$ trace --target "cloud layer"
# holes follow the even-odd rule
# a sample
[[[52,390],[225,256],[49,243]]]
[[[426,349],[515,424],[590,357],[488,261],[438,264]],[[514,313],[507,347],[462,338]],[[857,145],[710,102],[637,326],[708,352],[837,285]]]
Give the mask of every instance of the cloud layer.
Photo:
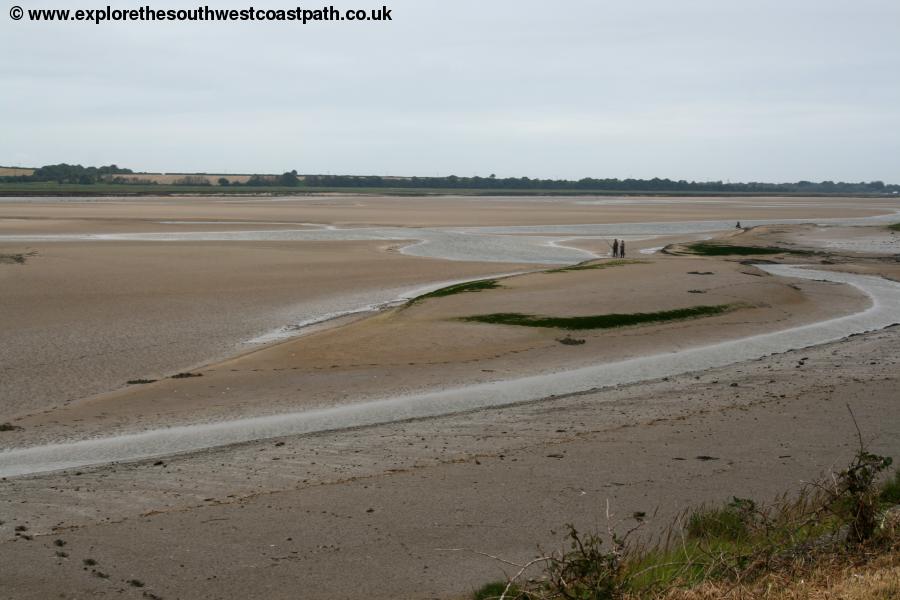
[[[654,177],[773,181],[813,179],[900,181],[900,4],[893,0],[723,2],[719,0],[546,1],[520,0],[387,0],[394,18],[387,23],[41,23],[0,18],[0,164],[36,165],[54,162],[111,163],[153,171],[266,172],[294,169],[309,173],[530,176],[535,177]],[[214,7],[293,8],[292,0],[216,1]],[[94,8],[89,3],[20,0],[24,8]],[[197,2],[155,0],[153,8],[195,7]],[[338,8],[379,8],[382,3],[346,0]],[[111,1],[114,8],[130,8],[144,3]]]

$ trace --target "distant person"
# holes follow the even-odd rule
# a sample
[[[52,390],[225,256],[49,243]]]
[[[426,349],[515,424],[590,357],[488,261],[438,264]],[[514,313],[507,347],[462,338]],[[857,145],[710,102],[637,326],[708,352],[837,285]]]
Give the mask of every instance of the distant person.
[[[612,247],[613,253],[613,257],[616,258],[618,257],[619,247],[619,243],[617,239],[614,239],[614,241]]]
[[[736,226],[736,228],[741,229],[741,225],[740,221],[737,221]]]
[[[625,258],[625,242],[623,239],[620,243],[619,248],[619,257],[621,258]]]

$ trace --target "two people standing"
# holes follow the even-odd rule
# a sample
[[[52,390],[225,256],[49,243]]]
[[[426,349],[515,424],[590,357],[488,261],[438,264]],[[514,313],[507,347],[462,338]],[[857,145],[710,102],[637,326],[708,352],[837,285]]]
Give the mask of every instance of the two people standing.
[[[614,239],[612,247],[613,253],[613,258],[625,258],[625,241],[623,240]]]

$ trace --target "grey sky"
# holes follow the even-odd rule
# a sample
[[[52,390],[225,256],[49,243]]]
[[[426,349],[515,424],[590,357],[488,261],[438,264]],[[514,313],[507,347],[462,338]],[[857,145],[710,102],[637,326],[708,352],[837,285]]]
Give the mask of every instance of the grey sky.
[[[10,20],[7,5],[0,14],[0,164],[37,165],[56,162],[112,163],[148,171],[269,172],[291,169],[320,173],[566,177],[654,177],[775,181],[812,179],[900,181],[900,3],[895,0],[590,0],[383,0],[394,11],[391,23],[107,23],[44,23]],[[30,8],[153,7],[158,9],[195,7],[201,1],[6,0]],[[295,0],[207,1],[215,7],[293,8]],[[381,7],[382,1],[334,0],[339,9]]]

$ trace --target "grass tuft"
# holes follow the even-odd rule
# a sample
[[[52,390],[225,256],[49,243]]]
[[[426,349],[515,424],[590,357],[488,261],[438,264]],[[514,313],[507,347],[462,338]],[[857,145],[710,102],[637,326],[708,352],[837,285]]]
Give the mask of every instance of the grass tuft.
[[[505,592],[508,584],[505,582],[492,582],[484,585],[473,593],[472,600],[498,600]],[[516,586],[511,586],[509,590],[506,594],[506,598],[517,598],[521,593]]]
[[[558,273],[572,271],[591,270],[604,269],[614,267],[638,264],[651,264],[651,261],[637,260],[627,260],[621,259],[619,260],[611,260],[595,263],[584,263],[571,266],[548,270],[544,273]]]
[[[647,313],[613,314],[570,317],[554,317],[513,313],[494,313],[460,318],[464,321],[494,324],[575,330],[605,329],[702,317],[722,314],[743,306],[738,304],[721,304]]]
[[[751,500],[734,497],[732,502],[722,507],[698,509],[690,514],[687,521],[686,532],[689,539],[698,540],[725,540],[731,542],[740,542],[746,540],[749,536],[749,518],[755,508],[755,503]]]
[[[900,223],[895,223],[897,224],[890,225],[888,228],[893,231],[900,231]]]
[[[475,281],[457,284],[438,289],[411,299],[407,302],[407,306],[431,298],[444,297],[463,293],[476,292],[500,288],[503,287],[495,280],[489,279]]]
[[[796,254],[801,255],[809,255],[814,253],[810,251],[791,249],[779,247],[762,247],[731,245],[714,242],[697,242],[687,246],[687,249],[694,254],[706,256],[752,255]]]
[[[25,264],[28,258],[32,257],[37,255],[37,251],[31,251],[26,253],[4,254],[0,254],[0,264]]]
[[[879,496],[879,500],[884,504],[895,505],[900,504],[900,469],[896,469],[892,477],[888,478],[882,485]]]

